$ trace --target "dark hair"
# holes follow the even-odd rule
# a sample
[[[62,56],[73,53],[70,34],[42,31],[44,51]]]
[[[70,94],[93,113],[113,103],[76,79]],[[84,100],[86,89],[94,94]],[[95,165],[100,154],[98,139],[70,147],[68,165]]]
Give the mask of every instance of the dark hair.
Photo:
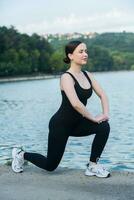
[[[75,49],[78,45],[82,43],[83,42],[79,41],[75,40],[76,41],[72,41],[68,43],[65,47],[65,51],[66,57],[62,60],[67,64],[71,63],[70,62],[70,60],[68,56],[69,52],[71,55]]]

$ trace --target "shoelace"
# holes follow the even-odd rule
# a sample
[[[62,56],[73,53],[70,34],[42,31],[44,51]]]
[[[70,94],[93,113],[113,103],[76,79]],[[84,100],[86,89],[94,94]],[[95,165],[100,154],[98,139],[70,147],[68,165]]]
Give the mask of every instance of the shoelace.
[[[107,170],[100,164],[98,164],[94,166],[91,166],[91,170],[95,171],[94,170],[94,168],[96,172],[99,173],[105,172]]]
[[[105,171],[106,169],[103,165],[99,164],[96,165],[97,168],[102,170]]]
[[[19,154],[24,150],[20,150],[17,155],[17,160],[19,165],[22,165],[23,163],[24,162],[22,157],[20,156],[23,156]]]

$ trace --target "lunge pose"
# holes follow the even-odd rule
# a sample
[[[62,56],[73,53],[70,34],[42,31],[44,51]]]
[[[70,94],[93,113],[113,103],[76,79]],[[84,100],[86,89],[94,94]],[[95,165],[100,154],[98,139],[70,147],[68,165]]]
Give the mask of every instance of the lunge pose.
[[[60,78],[60,86],[62,98],[62,102],[60,107],[56,113],[52,116],[49,122],[48,148],[46,156],[36,153],[25,152],[18,148],[13,148],[12,153],[13,159],[12,164],[12,168],[14,172],[23,172],[24,159],[43,169],[49,171],[55,170],[58,166],[61,160],[64,153],[67,141],[69,136],[80,137],[86,136],[94,134],[94,138],[92,143],[91,152],[85,175],[90,176],[94,175],[98,177],[109,177],[110,173],[103,167],[98,162],[100,158],[106,144],[110,131],[110,127],[108,122],[109,116],[109,109],[107,96],[97,81],[96,81],[91,73],[82,69],[83,65],[86,65],[88,58],[88,54],[86,44],[80,41],[71,41],[66,45],[65,50],[66,57],[64,60],[65,63],[70,64],[68,70],[63,73]],[[92,115],[90,111],[86,108],[87,100],[91,97],[93,90],[101,101],[102,109],[102,113],[96,116]]]

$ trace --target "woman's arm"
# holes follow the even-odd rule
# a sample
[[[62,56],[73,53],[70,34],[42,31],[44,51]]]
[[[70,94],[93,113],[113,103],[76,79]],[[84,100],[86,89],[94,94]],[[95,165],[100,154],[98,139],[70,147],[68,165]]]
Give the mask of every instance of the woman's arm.
[[[98,122],[98,120],[94,117],[93,116],[87,109],[85,105],[80,101],[76,93],[74,86],[74,82],[72,78],[69,74],[63,74],[61,77],[61,85],[65,93],[74,109],[79,112],[82,116],[94,122]]]
[[[100,98],[102,107],[103,115],[105,115],[106,118],[109,118],[109,107],[108,98],[104,91],[98,82],[96,81],[91,73],[87,72],[90,79],[91,79],[92,83],[92,85],[93,89],[99,98]]]

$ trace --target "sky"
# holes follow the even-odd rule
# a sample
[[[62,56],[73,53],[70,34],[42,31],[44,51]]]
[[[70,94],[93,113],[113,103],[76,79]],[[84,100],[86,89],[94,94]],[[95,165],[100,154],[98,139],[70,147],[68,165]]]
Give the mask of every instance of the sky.
[[[66,33],[80,32],[79,33],[95,32],[99,33],[108,32],[120,32],[124,31],[129,32],[134,32],[134,0],[81,0],[28,0],[21,0],[23,1],[15,0],[0,0],[0,26],[5,26],[9,27],[12,25],[20,32],[29,34],[36,33],[41,35],[45,34]]]

